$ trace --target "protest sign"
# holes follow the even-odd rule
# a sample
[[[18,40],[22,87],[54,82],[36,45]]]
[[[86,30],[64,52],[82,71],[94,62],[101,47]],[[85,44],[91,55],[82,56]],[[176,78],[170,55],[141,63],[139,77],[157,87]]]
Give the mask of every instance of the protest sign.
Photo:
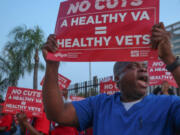
[[[72,96],[71,94],[70,99],[73,101],[79,101],[85,99],[85,98],[78,96]]]
[[[112,81],[113,80],[113,76],[108,76],[106,77],[102,78],[101,77],[100,82],[105,82]]]
[[[55,54],[48,53],[47,59],[58,61],[140,61],[150,59],[157,59],[157,52],[152,50],[150,47],[150,41],[151,29],[154,24],[158,23],[159,19],[159,0],[84,0],[69,0],[61,3],[57,20],[56,25],[55,32],[57,40],[57,44],[59,49]]]
[[[71,82],[72,81],[60,74],[58,74],[58,83],[59,87],[61,90],[64,89],[68,88]],[[43,78],[40,84],[42,86],[44,82],[44,78]]]
[[[171,73],[167,71],[165,63],[161,62],[163,61],[157,60],[155,61],[149,61],[148,64],[149,81],[149,83],[150,86],[157,85],[161,85],[161,83],[165,80],[167,80],[171,86],[177,87],[177,85]]]
[[[105,93],[109,95],[111,95],[118,91],[121,91],[116,87],[116,83],[112,81],[107,81],[109,82],[100,82],[100,93]]]
[[[5,101],[3,109],[3,112],[6,113],[15,114],[22,111],[24,112],[29,116],[41,117],[43,112],[42,94],[43,93],[39,90],[30,89],[24,88],[13,87],[9,87],[7,92]]]

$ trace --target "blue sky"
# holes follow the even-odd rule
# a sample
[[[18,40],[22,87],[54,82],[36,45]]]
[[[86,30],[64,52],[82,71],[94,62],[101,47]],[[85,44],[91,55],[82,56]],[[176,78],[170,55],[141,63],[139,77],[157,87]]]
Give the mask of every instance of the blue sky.
[[[44,30],[45,36],[46,38],[49,34],[54,32],[57,15],[59,9],[59,5],[62,0],[1,0],[0,3],[0,39],[0,51],[4,45],[8,40],[7,34],[16,26],[26,24],[28,28],[29,27],[34,27],[32,26],[38,25]],[[66,63],[62,63],[62,65],[59,70],[60,73],[72,80],[73,83],[76,82],[84,81],[89,79],[89,68],[88,70],[89,64],[87,63],[76,63],[64,62]],[[160,0],[160,21],[163,21],[166,26],[175,22],[180,21],[180,0]],[[92,76],[96,75],[99,77],[103,77],[107,76],[112,75],[112,72],[113,62],[99,62],[97,63],[93,62],[92,65]],[[25,77],[20,79],[18,86],[21,87],[32,88],[32,75],[30,75],[26,74]],[[40,72],[38,78],[40,83],[40,81],[44,74],[43,72]],[[37,88],[41,89],[41,85]],[[44,62],[42,58],[41,60],[43,62]]]

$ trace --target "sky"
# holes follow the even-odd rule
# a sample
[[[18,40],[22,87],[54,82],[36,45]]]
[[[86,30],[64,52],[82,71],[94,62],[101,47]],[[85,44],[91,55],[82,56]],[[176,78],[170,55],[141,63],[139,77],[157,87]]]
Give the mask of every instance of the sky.
[[[25,24],[29,29],[37,25],[44,31],[45,37],[54,32],[56,21],[60,3],[63,0],[0,0],[0,52],[5,44],[8,40],[8,34],[14,27]],[[85,81],[89,79],[89,62],[64,62],[60,64],[59,73],[72,80],[72,83]],[[180,21],[180,0],[160,0],[160,21],[164,22],[166,26],[176,22]],[[91,62],[91,69],[92,76],[98,76],[98,78],[109,76],[113,74],[112,70],[114,62]],[[25,74],[24,78],[21,78],[18,83],[18,87],[31,88],[33,87],[33,78],[32,74]],[[44,75],[44,72],[39,72],[38,77],[38,85],[40,82]],[[45,63],[41,55],[40,60],[41,62]],[[37,89],[42,89],[40,84]]]

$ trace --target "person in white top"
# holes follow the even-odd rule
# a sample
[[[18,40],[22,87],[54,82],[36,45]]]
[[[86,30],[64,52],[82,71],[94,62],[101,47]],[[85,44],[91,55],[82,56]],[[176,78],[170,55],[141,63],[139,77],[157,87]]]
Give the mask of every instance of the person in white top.
[[[68,89],[65,88],[62,90],[63,100],[65,103],[68,103],[73,101],[69,98],[68,93]]]

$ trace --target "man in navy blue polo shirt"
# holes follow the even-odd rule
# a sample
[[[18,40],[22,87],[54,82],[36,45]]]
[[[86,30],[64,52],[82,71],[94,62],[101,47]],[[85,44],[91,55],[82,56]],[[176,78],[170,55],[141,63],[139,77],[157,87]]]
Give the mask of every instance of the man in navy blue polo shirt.
[[[79,130],[83,130],[89,127],[93,126],[93,134],[96,135],[169,135],[177,133],[180,133],[180,98],[175,96],[169,96],[163,95],[161,96],[147,95],[148,80],[147,65],[145,62],[116,62],[114,66],[114,75],[117,87],[121,89],[121,93],[117,93],[111,96],[106,95],[104,94],[88,98],[84,100],[70,103],[63,103],[62,95],[59,91],[58,83],[58,74],[59,62],[57,62],[46,60],[46,55],[48,51],[53,52],[57,52],[57,45],[55,39],[55,35],[50,35],[43,49],[43,53],[46,63],[46,70],[45,81],[43,87],[43,100],[46,112],[48,118],[59,123],[63,125],[70,126],[76,126]],[[173,75],[179,87],[180,85],[180,62],[179,58],[175,58],[171,50],[171,46],[169,33],[165,31],[164,25],[161,23],[153,26],[151,40],[153,49],[158,49],[158,53],[163,62],[168,65],[167,68]]]

